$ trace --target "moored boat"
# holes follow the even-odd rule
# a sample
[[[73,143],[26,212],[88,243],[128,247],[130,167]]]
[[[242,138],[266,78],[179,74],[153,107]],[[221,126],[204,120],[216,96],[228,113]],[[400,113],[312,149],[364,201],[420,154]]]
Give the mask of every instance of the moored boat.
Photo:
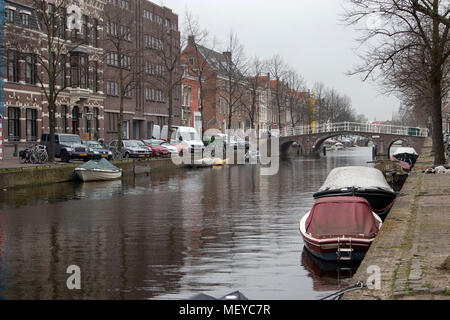
[[[369,203],[373,212],[384,218],[390,210],[396,197],[395,191],[390,187],[381,171],[375,168],[355,166],[344,167],[336,168],[331,171],[321,188],[313,196],[317,199],[325,197],[346,196],[356,196],[365,198]]]
[[[360,197],[337,196],[318,199],[311,210],[300,219],[299,229],[304,241],[305,246],[310,253],[319,258],[328,261],[341,261],[345,260],[356,261],[362,260],[374,239],[378,233],[382,225],[381,218],[373,212],[367,200]]]
[[[122,169],[120,169],[111,164],[108,160],[103,158],[99,161],[93,160],[89,161],[82,165],[74,169],[74,174],[81,180],[85,182],[92,181],[105,181],[118,179],[122,177]]]
[[[402,169],[406,171],[410,171],[414,165],[418,157],[418,155],[414,148],[406,147],[400,147],[394,151],[391,157],[391,160],[394,161],[398,162],[398,163]]]

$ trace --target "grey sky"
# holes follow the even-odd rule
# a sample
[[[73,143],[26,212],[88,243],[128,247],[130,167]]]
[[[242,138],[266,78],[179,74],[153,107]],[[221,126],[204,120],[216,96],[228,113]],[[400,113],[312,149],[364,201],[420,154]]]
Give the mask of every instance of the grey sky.
[[[357,64],[358,59],[353,50],[356,46],[357,32],[345,26],[339,21],[344,0],[183,0],[165,0],[164,5],[170,8],[180,16],[180,29],[184,19],[186,8],[199,19],[202,28],[206,28],[224,44],[231,29],[237,34],[240,42],[244,45],[247,56],[257,56],[263,59],[268,59],[277,53],[300,74],[304,77],[310,89],[316,81],[322,81],[325,85],[351,97],[353,106],[357,113],[363,113],[371,120],[391,120],[392,112],[398,110],[399,100],[393,96],[384,96],[379,93],[379,88],[374,83],[362,82],[358,76],[350,77],[344,74]]]

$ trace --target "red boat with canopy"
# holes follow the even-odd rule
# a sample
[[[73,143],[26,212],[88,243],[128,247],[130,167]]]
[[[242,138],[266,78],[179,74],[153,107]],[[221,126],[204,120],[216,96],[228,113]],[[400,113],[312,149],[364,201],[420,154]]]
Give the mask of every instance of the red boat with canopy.
[[[335,197],[327,197],[318,199],[311,210],[300,221],[300,232],[304,240],[305,246],[310,253],[320,258],[328,261],[351,260],[362,260],[370,245],[378,233],[382,225],[382,222],[379,216],[373,212],[368,201],[362,197],[348,196],[339,196]]]

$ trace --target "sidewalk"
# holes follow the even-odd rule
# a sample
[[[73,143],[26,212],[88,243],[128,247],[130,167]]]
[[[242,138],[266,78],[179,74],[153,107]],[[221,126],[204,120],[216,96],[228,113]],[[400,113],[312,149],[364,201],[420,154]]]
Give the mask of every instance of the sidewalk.
[[[424,174],[423,171],[432,165],[433,159],[430,154],[431,148],[431,142],[427,140],[413,172],[409,176],[382,228],[352,280],[352,284],[362,281],[366,284],[369,276],[367,272],[369,266],[378,266],[381,271],[381,290],[363,289],[344,294],[342,298],[346,300],[399,299],[403,300],[424,299],[441,299],[450,300],[450,174]]]

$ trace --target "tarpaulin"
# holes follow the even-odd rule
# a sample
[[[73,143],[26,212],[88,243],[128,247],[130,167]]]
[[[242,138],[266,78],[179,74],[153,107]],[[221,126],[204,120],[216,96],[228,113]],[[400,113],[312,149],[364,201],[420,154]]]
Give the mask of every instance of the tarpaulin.
[[[310,234],[314,237],[320,239],[339,236],[349,236],[369,239],[374,237],[378,233],[379,227],[379,223],[375,218],[368,202],[364,198],[344,196],[345,197],[331,197],[321,198],[316,201],[305,224],[306,232]]]

